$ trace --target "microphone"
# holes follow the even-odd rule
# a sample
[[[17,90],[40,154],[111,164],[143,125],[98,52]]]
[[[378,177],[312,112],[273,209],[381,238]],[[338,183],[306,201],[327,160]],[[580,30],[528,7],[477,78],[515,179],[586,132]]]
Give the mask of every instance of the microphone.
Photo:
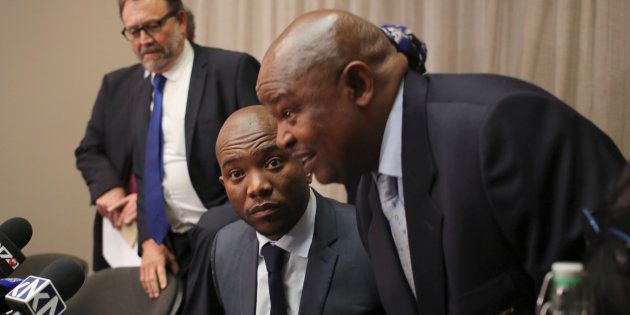
[[[19,278],[3,278],[5,279],[0,279],[0,297],[3,297],[9,292],[23,281],[23,279]],[[9,307],[3,298],[0,301],[0,314],[3,314],[11,309]]]
[[[7,278],[25,259],[25,257],[21,251],[21,250],[29,241],[32,235],[32,228],[29,222],[22,218],[16,217],[6,221],[0,225],[0,278]]]
[[[65,257],[56,260],[42,270],[40,276],[30,276],[25,279],[5,296],[6,304],[14,311],[10,314],[33,315],[55,315],[62,314],[66,309],[65,301],[72,297],[81,287],[85,277],[82,267],[73,260]]]

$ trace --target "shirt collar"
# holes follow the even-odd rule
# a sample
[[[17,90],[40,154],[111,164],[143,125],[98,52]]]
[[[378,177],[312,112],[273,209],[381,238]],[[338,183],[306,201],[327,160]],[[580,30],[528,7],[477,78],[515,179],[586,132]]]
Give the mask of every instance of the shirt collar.
[[[291,230],[280,238],[278,241],[272,241],[265,236],[257,232],[256,233],[258,239],[259,249],[259,256],[262,257],[261,251],[263,246],[270,241],[274,245],[279,247],[293,255],[296,255],[307,259],[313,237],[316,211],[316,200],[312,189],[309,189],[309,200],[306,208],[301,218]]]
[[[183,50],[181,55],[176,61],[172,68],[162,74],[168,80],[173,81],[177,81],[184,73],[186,68],[192,64],[194,57],[194,51],[191,45],[188,40],[185,40]],[[146,70],[144,72],[144,78],[147,78],[149,75],[154,76],[154,74]]]
[[[403,96],[404,80],[401,83],[394,103],[388,117],[381,145],[378,173],[400,178],[402,177],[402,160],[401,156],[402,142]]]

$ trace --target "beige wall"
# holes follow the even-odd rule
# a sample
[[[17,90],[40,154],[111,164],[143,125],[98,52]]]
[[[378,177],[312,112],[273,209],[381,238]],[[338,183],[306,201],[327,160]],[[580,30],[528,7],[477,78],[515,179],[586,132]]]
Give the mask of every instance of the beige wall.
[[[93,211],[89,206],[88,191],[74,165],[73,151],[82,137],[103,74],[116,68],[133,63],[135,59],[128,48],[125,40],[118,32],[121,27],[115,0],[55,0],[51,1],[33,0],[0,0],[0,38],[2,42],[0,50],[0,151],[0,222],[15,216],[25,217],[33,226],[33,237],[25,249],[25,253],[48,252],[62,252],[74,254],[91,262],[91,235]]]

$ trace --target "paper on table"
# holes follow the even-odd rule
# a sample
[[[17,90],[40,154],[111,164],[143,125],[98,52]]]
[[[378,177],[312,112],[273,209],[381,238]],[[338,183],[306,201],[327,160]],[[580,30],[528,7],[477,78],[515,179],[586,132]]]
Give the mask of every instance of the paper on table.
[[[141,262],[141,258],[137,255],[137,227],[135,222],[130,225],[124,226],[120,231],[115,229],[107,219],[103,219],[103,226],[102,230],[103,234],[103,242],[102,246],[103,250],[103,255],[111,267],[128,267],[139,266]]]

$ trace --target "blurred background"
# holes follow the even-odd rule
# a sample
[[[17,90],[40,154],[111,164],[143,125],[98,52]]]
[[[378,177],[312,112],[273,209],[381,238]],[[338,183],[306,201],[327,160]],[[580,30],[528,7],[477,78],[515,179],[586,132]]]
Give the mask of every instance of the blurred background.
[[[429,72],[492,72],[516,77],[538,84],[566,102],[610,135],[627,159],[630,155],[630,1],[624,0],[414,0],[183,0],[196,17],[196,40],[198,44],[248,52],[261,61],[268,44],[300,13],[319,8],[337,8],[350,11],[377,24],[405,24],[427,43],[429,54],[427,66]],[[91,263],[93,209],[89,204],[88,190],[75,166],[74,151],[83,135],[103,74],[136,62],[128,43],[119,33],[122,28],[116,0],[0,0],[0,221],[17,216],[25,217],[33,226],[33,236],[24,253],[61,252],[76,255]],[[345,201],[345,192],[336,184],[318,189],[331,196]]]

